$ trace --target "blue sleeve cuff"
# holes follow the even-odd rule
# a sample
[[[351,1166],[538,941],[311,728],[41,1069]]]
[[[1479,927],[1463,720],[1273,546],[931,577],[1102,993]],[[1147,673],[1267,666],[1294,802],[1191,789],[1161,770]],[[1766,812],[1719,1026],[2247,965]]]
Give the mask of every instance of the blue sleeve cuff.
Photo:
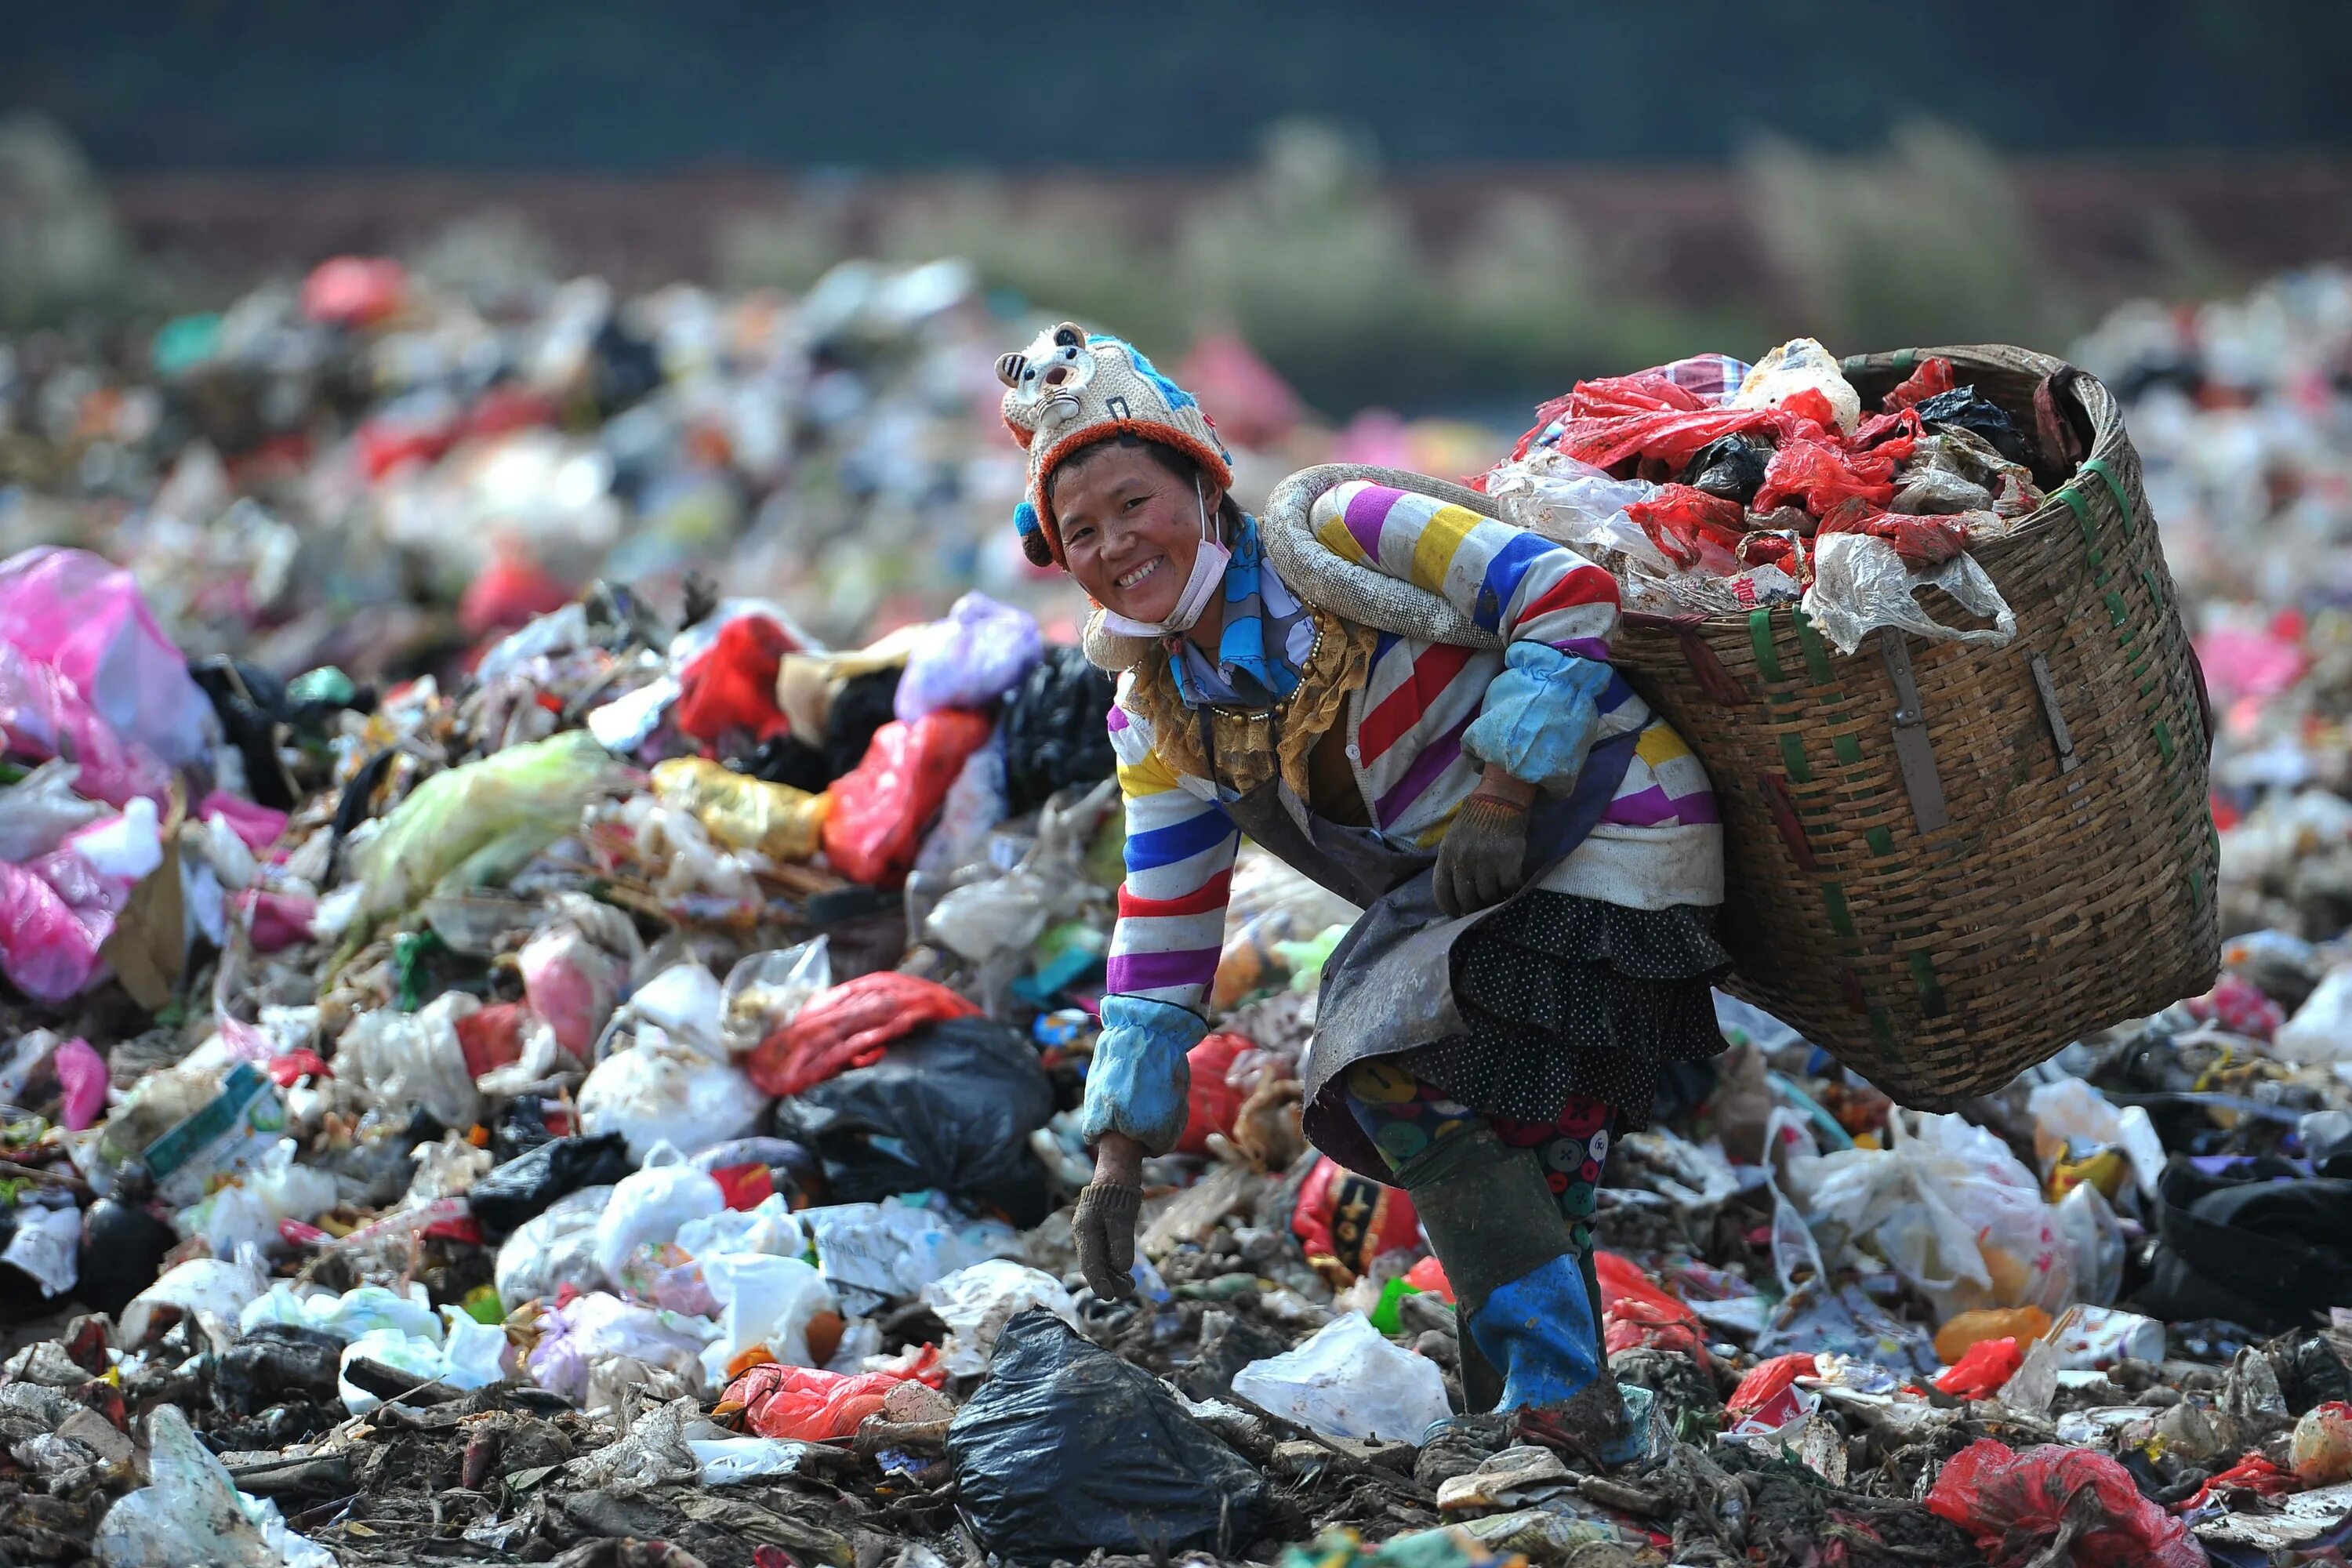
[[[1598,703],[1613,673],[1608,665],[1533,642],[1517,642],[1507,648],[1504,668],[1488,688],[1480,714],[1463,734],[1462,750],[1480,762],[1502,767],[1514,777],[1558,795],[1571,791],[1594,739],[1600,718]]]
[[[1095,1047],[1087,1076],[1080,1122],[1082,1140],[1090,1147],[1106,1132],[1116,1131],[1134,1139],[1151,1155],[1164,1154],[1176,1146],[1188,1119],[1190,1078],[1187,1052],[1207,1034],[1207,1024],[1187,1009],[1147,998],[1116,994],[1104,998],[1100,1008],[1104,1027]]]

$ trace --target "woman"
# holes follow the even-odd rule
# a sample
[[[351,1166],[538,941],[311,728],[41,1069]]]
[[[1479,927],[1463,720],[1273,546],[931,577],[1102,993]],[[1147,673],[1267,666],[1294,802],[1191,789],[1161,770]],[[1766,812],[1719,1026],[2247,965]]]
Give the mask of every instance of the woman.
[[[1316,537],[1335,554],[1442,596],[1504,646],[1478,650],[1360,626],[1302,601],[1264,558],[1255,523],[1231,501],[1229,458],[1196,403],[1125,342],[1064,324],[1000,363],[1005,422],[1028,452],[1028,490],[1015,520],[1032,560],[1063,565],[1101,608],[1100,630],[1134,640],[1110,721],[1127,813],[1127,868],[1082,1124],[1097,1166],[1075,1217],[1081,1266],[1098,1295],[1129,1294],[1141,1159],[1171,1148],[1186,1121],[1188,1049],[1202,1037],[1237,841],[1242,834],[1368,910],[1328,964],[1305,1075],[1307,1134],[1343,1165],[1409,1190],[1458,1299],[1471,1407],[1517,1410],[1525,1434],[1580,1447],[1616,1422],[1616,1392],[1604,1369],[1588,1220],[1612,1131],[1645,1122],[1662,1065],[1720,1052],[1708,984],[1729,962],[1713,934],[1722,883],[1720,826],[1704,770],[1607,664],[1618,594],[1612,576],[1559,544],[1417,494],[1351,480],[1315,503]]]

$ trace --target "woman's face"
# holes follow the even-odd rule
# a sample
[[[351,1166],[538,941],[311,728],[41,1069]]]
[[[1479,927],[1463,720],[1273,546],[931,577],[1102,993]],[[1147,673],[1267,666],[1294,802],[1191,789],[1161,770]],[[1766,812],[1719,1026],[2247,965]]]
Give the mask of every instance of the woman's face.
[[[1202,508],[1214,518],[1223,495],[1215,485],[1180,479],[1143,449],[1113,443],[1081,454],[1056,470],[1052,495],[1069,572],[1094,600],[1115,613],[1145,623],[1159,623],[1174,612],[1192,570],[1201,540]]]

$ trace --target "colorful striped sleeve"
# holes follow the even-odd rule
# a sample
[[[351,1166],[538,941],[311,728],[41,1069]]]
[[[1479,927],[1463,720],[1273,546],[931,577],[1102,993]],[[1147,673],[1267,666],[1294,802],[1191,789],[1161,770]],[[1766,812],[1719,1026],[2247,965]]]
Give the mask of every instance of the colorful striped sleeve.
[[[1558,542],[1427,496],[1356,479],[1333,488],[1317,500],[1311,518],[1318,541],[1338,554],[1442,595],[1481,627],[1508,642],[1537,641],[1580,657],[1606,661],[1618,615],[1618,588],[1612,575]]]
[[[1118,895],[1118,912],[1107,963],[1106,993],[1142,996],[1200,1012],[1217,968],[1239,835],[1223,805],[1188,792],[1152,748],[1150,732],[1141,720],[1115,704],[1109,722],[1126,816],[1126,879]]]

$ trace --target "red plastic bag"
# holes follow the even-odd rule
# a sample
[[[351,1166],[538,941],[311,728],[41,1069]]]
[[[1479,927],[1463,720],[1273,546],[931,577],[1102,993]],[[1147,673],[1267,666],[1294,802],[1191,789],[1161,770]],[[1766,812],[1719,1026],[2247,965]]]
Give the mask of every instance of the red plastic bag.
[[[1786,440],[1805,423],[1782,408],[1727,409],[1701,405],[1691,395],[1659,377],[1658,381],[1689,404],[1635,412],[1628,399],[1579,399],[1596,384],[1581,384],[1564,403],[1545,405],[1537,426],[1521,438],[1514,458],[1547,437],[1561,454],[1605,469],[1633,458],[1655,458],[1678,473],[1699,449],[1725,436],[1749,431],[1771,431]],[[1587,411],[1622,403],[1625,410],[1610,414]],[[1627,377],[1619,382],[1639,382],[1641,377]]]
[[[875,1372],[851,1375],[817,1369],[768,1363],[751,1367],[727,1387],[719,1407],[740,1407],[751,1432],[762,1436],[815,1442],[835,1441],[853,1436],[866,1417],[880,1413],[889,1390],[910,1379],[936,1388],[943,1380],[935,1349],[929,1347],[908,1373]]]
[[[1745,510],[1738,502],[1677,483],[1658,486],[1654,498],[1627,506],[1626,514],[1676,566],[1686,571],[1701,565],[1710,545],[1728,554],[1737,552],[1746,534]]]
[[[1419,1247],[1420,1229],[1417,1213],[1406,1193],[1364,1177],[1328,1158],[1319,1158],[1302,1184],[1291,1224],[1292,1232],[1303,1242],[1308,1265],[1341,1289],[1364,1274],[1374,1258],[1391,1251]]]
[[[1925,1500],[1928,1509],[1968,1531],[1993,1568],[2016,1568],[2038,1556],[2070,1519],[2078,1526],[2069,1561],[2078,1568],[2204,1568],[2206,1554],[2179,1521],[2141,1495],[2125,1468],[2107,1453],[2048,1445],[2016,1452],[1993,1439],[1979,1439],[1948,1461]]]
[[[893,721],[877,730],[862,762],[831,785],[832,808],[823,828],[823,845],[834,868],[853,880],[878,887],[898,887],[914,864],[925,828],[938,811],[949,787],[971,754],[987,742],[993,727],[986,717],[963,710],[942,708],[911,723]]]
[[[1794,1384],[1797,1377],[1815,1375],[1818,1359],[1811,1352],[1779,1355],[1761,1363],[1744,1376],[1727,1403],[1727,1412],[1735,1416],[1745,1416],[1761,1409]]]
[[[1889,392],[1883,400],[1883,406],[1888,413],[1909,408],[1919,403],[1954,389],[1957,384],[1952,362],[1941,356],[1931,356],[1920,363],[1910,376]]]
[[[460,630],[470,638],[518,630],[541,616],[561,608],[573,599],[572,592],[522,554],[509,550],[496,551],[490,563],[469,583],[460,598],[457,613]]]
[[[1246,1092],[1230,1083],[1227,1076],[1236,1057],[1257,1048],[1254,1041],[1238,1035],[1218,1032],[1205,1037],[1188,1052],[1190,1073],[1188,1121],[1175,1148],[1181,1152],[1203,1155],[1208,1150],[1208,1138],[1213,1131],[1231,1137]]]
[[[375,324],[397,313],[404,300],[406,279],[401,263],[390,258],[341,256],[320,263],[305,279],[300,296],[303,313],[313,321],[361,327]]]
[[[1971,1399],[1990,1399],[2004,1387],[2021,1364],[2024,1353],[2016,1338],[2003,1338],[1980,1341],[1967,1349],[1960,1360],[1937,1377],[1934,1386],[1947,1394]]]
[[[522,1027],[527,1021],[536,1021],[528,1005],[521,1003],[493,1003],[455,1019],[454,1027],[468,1074],[475,1078],[520,1060],[523,1054]]]
[[[1843,532],[1863,533],[1888,541],[1905,565],[1923,570],[1942,564],[1962,553],[1969,544],[1966,521],[1957,516],[1906,514],[1885,511],[1857,498],[1843,502],[1822,519],[1818,532],[1821,537]]]
[[[1870,451],[1855,452],[1817,435],[1787,439],[1776,449],[1767,466],[1764,481],[1751,503],[1759,513],[1793,500],[1816,516],[1825,518],[1842,502],[1857,498],[1882,510],[1892,500],[1896,490],[1892,479],[1896,459],[1910,453],[1909,443],[1886,442]]]
[[[957,993],[929,980],[888,971],[863,975],[814,996],[783,1027],[769,1035],[744,1060],[745,1070],[762,1093],[780,1098],[798,1094],[852,1068],[869,1066],[879,1060],[887,1045],[925,1024],[977,1015],[981,1009]]]
[[[776,703],[775,686],[782,657],[798,647],[781,624],[763,615],[740,616],[721,626],[710,647],[686,667],[679,676],[680,694],[674,711],[678,728],[687,734],[709,742],[740,729],[762,742],[789,730],[789,723]]]
[[[1594,1255],[1595,1271],[1602,1300],[1605,1348],[1609,1354],[1643,1346],[1682,1352],[1704,1366],[1709,1364],[1702,1326],[1690,1307],[1667,1292],[1628,1258],[1610,1251],[1597,1250]]]

